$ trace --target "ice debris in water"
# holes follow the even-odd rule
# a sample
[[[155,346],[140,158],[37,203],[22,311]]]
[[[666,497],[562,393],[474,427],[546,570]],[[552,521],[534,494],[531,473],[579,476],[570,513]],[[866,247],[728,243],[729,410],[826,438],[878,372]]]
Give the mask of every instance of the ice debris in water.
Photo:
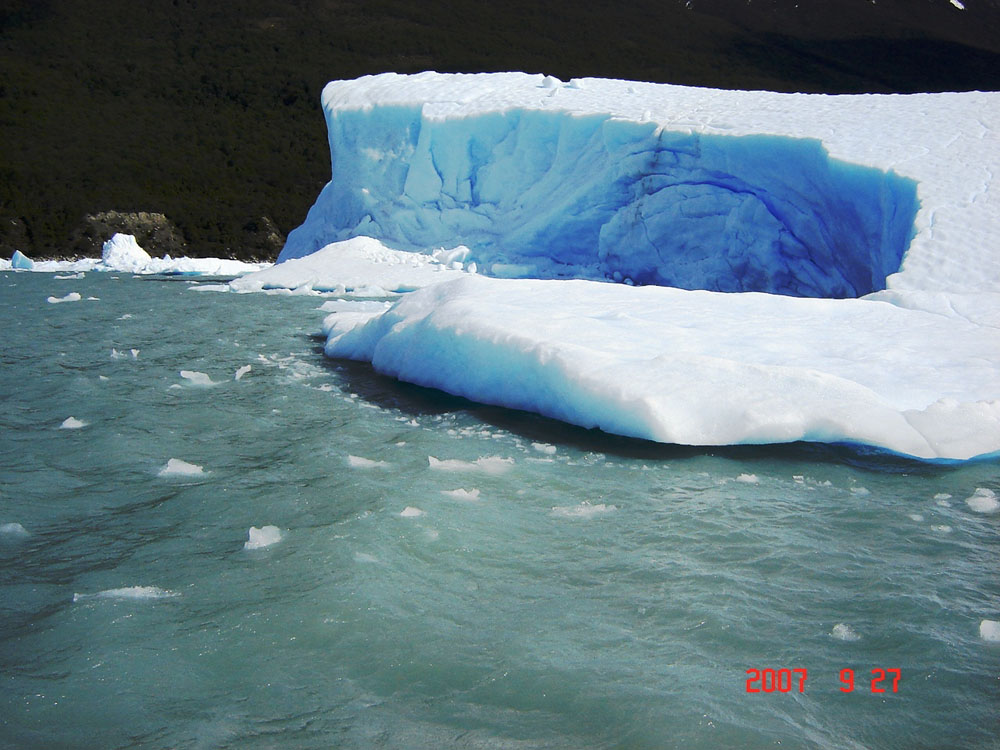
[[[80,294],[76,292],[72,292],[60,298],[50,295],[47,299],[48,302],[54,304],[65,302],[80,301],[82,298]]]
[[[203,467],[177,458],[172,458],[158,471],[158,476],[163,477],[188,476],[198,476],[204,474]]]
[[[760,480],[756,474],[748,473],[741,473],[736,479],[736,481],[749,484],[758,484]]]
[[[211,380],[207,374],[196,371],[183,370],[178,374],[192,385],[199,386],[210,386],[218,384]]]
[[[617,510],[616,506],[612,504],[592,504],[585,501],[575,506],[556,506],[551,509],[550,515],[558,517],[573,518],[590,518],[598,515],[602,515]]]
[[[980,636],[983,640],[994,642],[1000,642],[1000,622],[993,620],[985,619],[981,621],[979,630]]]
[[[537,451],[549,455],[554,455],[557,451],[556,446],[546,443],[532,442],[532,448]]]
[[[489,474],[499,474],[510,468],[514,463],[513,459],[494,456],[486,457],[481,457],[472,462],[454,459],[441,460],[433,456],[428,456],[429,467],[433,470],[448,471],[479,471]]]
[[[385,467],[389,465],[386,461],[370,459],[352,455],[347,456],[348,465],[352,468],[360,468],[364,469],[371,468],[378,468]]]
[[[981,513],[994,513],[1000,510],[1000,501],[993,490],[986,488],[977,488],[972,496],[966,498],[967,505],[974,511]]]
[[[844,641],[857,641],[861,639],[861,637],[850,625],[843,623],[838,623],[833,628],[831,634],[834,638]]]
[[[423,515],[426,513],[424,511],[418,508],[411,506],[407,506],[402,512],[401,510],[400,516],[408,518],[418,517]]]
[[[239,368],[238,368],[235,374],[234,379],[237,381],[241,380],[243,376],[250,372],[252,368],[251,365],[245,365]]]
[[[70,416],[60,424],[60,429],[68,429],[70,430],[81,429],[89,424],[85,422]]]
[[[264,548],[275,544],[281,540],[282,536],[282,532],[277,526],[271,525],[266,525],[262,527],[251,527],[248,531],[248,540],[244,543],[244,548],[250,550]]]
[[[0,534],[8,534],[16,536],[25,536],[30,535],[24,527],[24,526],[16,522],[10,522],[8,523],[0,524]]]
[[[153,586],[132,586],[105,590],[92,594],[74,593],[73,602],[90,599],[130,599],[137,600],[170,598],[180,596],[180,593]]]
[[[441,490],[442,494],[454,498],[464,500],[477,500],[481,494],[479,489],[468,490],[461,488],[453,490]]]

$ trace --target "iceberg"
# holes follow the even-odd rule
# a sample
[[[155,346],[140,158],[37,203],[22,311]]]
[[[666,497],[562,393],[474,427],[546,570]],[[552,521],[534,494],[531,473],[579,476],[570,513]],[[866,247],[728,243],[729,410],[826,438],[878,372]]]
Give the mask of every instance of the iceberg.
[[[10,268],[17,270],[31,270],[34,264],[32,260],[26,256],[19,250],[15,250],[10,259]]]
[[[339,245],[369,237],[388,247],[427,258],[440,248],[464,247],[459,276],[412,291],[383,312],[334,313],[324,322],[327,355],[370,361],[378,372],[487,403],[525,409],[587,427],[663,442],[708,445],[809,441],[856,443],[927,460],[963,460],[1000,453],[1000,199],[990,183],[1000,167],[1000,93],[828,96],[714,90],[597,79],[569,81],[517,73],[424,75],[387,74],[327,84],[323,96],[333,174],[300,227],[291,233],[274,272],[322,252],[333,262]]]

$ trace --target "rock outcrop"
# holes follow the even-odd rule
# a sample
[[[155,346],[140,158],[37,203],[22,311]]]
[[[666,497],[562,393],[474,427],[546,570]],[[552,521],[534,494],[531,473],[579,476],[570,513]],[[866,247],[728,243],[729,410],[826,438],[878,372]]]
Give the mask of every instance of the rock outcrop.
[[[105,211],[95,214],[87,214],[71,239],[71,252],[75,255],[85,257],[100,257],[103,244],[117,233],[133,235],[139,244],[154,256],[170,255],[174,257],[188,254],[187,244],[179,228],[162,213]]]

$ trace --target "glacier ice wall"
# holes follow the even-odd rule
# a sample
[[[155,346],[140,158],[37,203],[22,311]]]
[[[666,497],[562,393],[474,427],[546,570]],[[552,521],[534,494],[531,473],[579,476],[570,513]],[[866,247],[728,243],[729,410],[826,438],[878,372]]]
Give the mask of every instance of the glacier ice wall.
[[[758,291],[809,297],[855,297],[885,288],[886,276],[897,271],[913,234],[918,204],[916,182],[893,172],[832,159],[818,140],[774,135],[733,136],[673,130],[658,125],[606,115],[512,108],[457,117],[427,118],[421,106],[376,105],[352,109],[326,108],[333,174],[301,227],[292,232],[278,261],[305,256],[332,242],[366,234],[403,250],[467,245],[481,270],[498,275],[605,278],[712,291]]]

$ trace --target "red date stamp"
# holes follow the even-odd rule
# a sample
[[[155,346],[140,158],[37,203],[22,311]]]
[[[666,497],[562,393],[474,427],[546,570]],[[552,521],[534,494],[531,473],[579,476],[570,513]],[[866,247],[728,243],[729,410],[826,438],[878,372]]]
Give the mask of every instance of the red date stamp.
[[[761,669],[746,669],[746,693],[787,693],[795,691],[804,694],[809,671],[803,668]],[[872,693],[898,692],[901,675],[901,668],[875,668],[871,670],[870,689]],[[856,682],[854,669],[845,668],[839,672],[840,692],[849,693],[854,691]]]

